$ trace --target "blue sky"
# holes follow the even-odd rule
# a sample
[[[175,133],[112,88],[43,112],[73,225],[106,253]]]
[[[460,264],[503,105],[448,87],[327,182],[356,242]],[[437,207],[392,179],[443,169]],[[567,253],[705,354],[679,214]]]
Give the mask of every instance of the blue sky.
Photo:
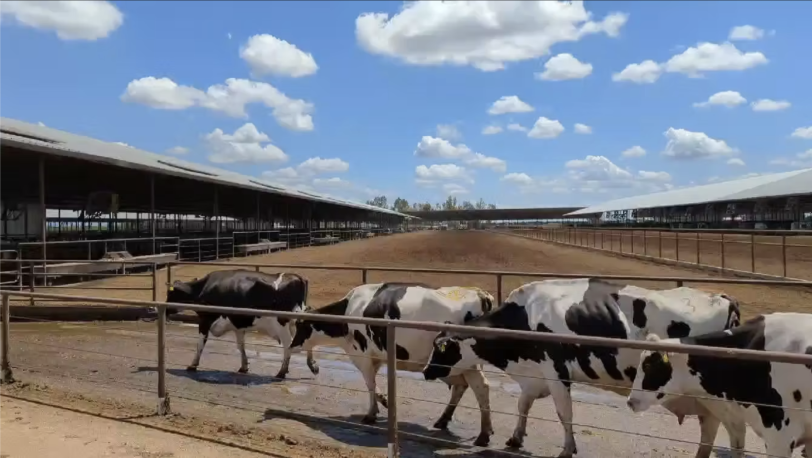
[[[532,2],[167,2],[8,2],[3,2],[0,47],[2,53],[0,114],[9,117],[205,163],[301,188],[361,201],[378,194],[436,203],[452,193],[460,200],[484,199],[501,207],[586,205],[614,198],[758,174],[812,166],[812,87],[808,82],[812,61],[805,57],[812,39],[810,2]]]

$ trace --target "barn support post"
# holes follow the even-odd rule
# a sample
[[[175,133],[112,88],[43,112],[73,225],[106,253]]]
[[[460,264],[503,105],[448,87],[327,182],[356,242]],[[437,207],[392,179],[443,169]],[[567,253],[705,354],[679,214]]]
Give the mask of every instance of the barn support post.
[[[39,203],[41,214],[42,247],[43,277],[43,284],[47,283],[47,255],[47,215],[45,194],[46,190],[45,181],[45,163],[44,158],[40,157],[38,166],[39,168]]]
[[[219,259],[220,228],[219,207],[219,196],[218,189],[215,185],[214,191],[213,210],[213,217],[215,224],[215,260]],[[232,251],[235,251],[232,231]],[[233,252],[231,257],[235,257]]]
[[[398,444],[397,407],[397,380],[396,339],[396,326],[391,322],[387,324],[387,378],[388,384],[387,391],[388,403],[387,401],[388,419],[388,458],[399,458]]]
[[[156,254],[156,229],[155,206],[155,174],[150,174],[150,217],[151,237],[152,255]]]
[[[10,366],[9,350],[10,312],[10,300],[8,295],[2,295],[2,349],[0,349],[0,370],[1,374],[0,379],[0,383],[5,384],[13,383],[14,381],[12,370]]]
[[[157,303],[158,297],[158,263],[152,263],[152,301]]]
[[[170,413],[170,402],[166,387],[166,332],[167,308],[165,304],[160,304],[158,307],[157,332],[158,336],[157,343],[158,350],[157,361],[158,383],[158,397],[157,414],[162,416]]]
[[[255,225],[256,229],[258,232],[262,230],[262,226],[260,222],[261,218],[260,209],[260,202],[261,194],[257,191],[256,198],[256,210]],[[261,234],[258,233],[258,238],[257,243],[259,243],[259,239]]]

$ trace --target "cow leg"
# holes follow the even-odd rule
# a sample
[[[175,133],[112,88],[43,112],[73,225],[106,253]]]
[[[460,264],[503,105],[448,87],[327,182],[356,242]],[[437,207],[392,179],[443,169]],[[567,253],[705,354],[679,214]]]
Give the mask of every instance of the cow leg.
[[[367,424],[375,424],[379,412],[378,405],[379,402],[386,407],[386,399],[382,394],[378,393],[376,383],[376,376],[382,364],[379,361],[368,358],[363,355],[351,357],[355,365],[361,372],[368,389],[369,397],[369,407],[367,413],[362,419],[362,423]]]
[[[564,446],[562,451],[559,455],[559,458],[568,458],[577,453],[577,446],[575,441],[572,422],[573,418],[572,398],[571,397],[570,386],[565,385],[561,380],[553,380],[551,379],[548,384],[552,395],[558,416],[564,430]]]
[[[464,373],[465,378],[472,390],[478,403],[481,416],[481,420],[480,433],[474,442],[474,445],[481,446],[487,446],[490,441],[490,437],[493,433],[489,399],[489,382],[483,373],[479,370],[472,370]]]
[[[518,404],[518,413],[517,422],[512,435],[506,443],[506,446],[512,448],[521,448],[523,445],[523,440],[526,435],[527,416],[533,404],[538,397],[536,393],[526,389],[523,389],[519,397]]]
[[[241,360],[241,364],[238,372],[244,374],[248,372],[248,358],[246,353],[245,344],[245,335],[246,331],[243,329],[236,329],[235,332],[237,346],[240,354]]]
[[[744,458],[745,456],[744,450],[746,441],[746,431],[747,429],[746,424],[742,419],[737,419],[731,422],[727,420],[724,424],[729,436],[730,450],[731,448],[730,458]]]
[[[192,372],[197,371],[204,348],[207,342],[208,334],[208,330],[200,330],[196,349],[196,353],[191,364],[187,367],[186,371]]]
[[[435,429],[446,430],[461,399],[468,388],[468,385],[463,379],[461,383],[457,378],[459,377],[452,377],[453,381],[443,380],[450,385],[451,395],[448,403],[442,414],[433,426]]]
[[[699,420],[701,432],[700,443],[695,458],[709,458],[713,449],[715,439],[717,435],[720,422],[714,415],[699,415]]]
[[[318,375],[320,370],[318,365],[313,355],[313,348],[307,350],[306,355],[306,359],[307,365],[309,369],[313,375]],[[290,321],[285,329],[291,337],[291,343],[292,341],[292,337],[295,332],[295,321]],[[285,348],[289,350],[290,343],[285,344]]]

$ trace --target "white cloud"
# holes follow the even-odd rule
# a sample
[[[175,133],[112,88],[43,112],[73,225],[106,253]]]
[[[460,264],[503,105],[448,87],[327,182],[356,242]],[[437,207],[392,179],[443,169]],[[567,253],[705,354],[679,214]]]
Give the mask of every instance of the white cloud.
[[[534,74],[537,79],[552,81],[559,81],[576,79],[580,79],[584,78],[592,73],[593,67],[591,64],[581,62],[571,54],[567,53],[562,53],[551,58],[544,64],[544,72]]]
[[[264,133],[258,131],[254,124],[246,123],[232,134],[225,134],[219,127],[204,137],[211,154],[207,157],[211,162],[219,164],[242,163],[250,164],[278,162],[286,162],[289,158],[282,150],[270,143],[270,138]],[[267,143],[264,147],[261,143]]]
[[[738,158],[732,158],[727,161],[728,166],[729,165],[739,166],[743,166],[747,165],[745,163],[742,159]]]
[[[42,122],[40,120],[37,124],[40,126],[45,127],[47,126]]]
[[[551,120],[545,117],[539,117],[532,129],[528,132],[527,136],[531,138],[542,139],[549,139],[558,137],[565,129],[559,121],[555,120]]]
[[[108,1],[29,1],[0,1],[0,15],[13,17],[17,22],[26,26],[40,30],[54,30],[61,40],[80,40],[93,41],[107,37],[122,25],[124,17],[120,10]]]
[[[604,33],[615,38],[629,17],[623,13],[611,13],[599,22],[592,22],[582,2],[509,1],[454,2],[417,1],[405,3],[398,13],[391,17],[385,13],[365,13],[356,18],[356,38],[360,46],[369,53],[393,57],[412,65],[445,65],[472,66],[483,71],[504,70],[505,64],[535,59],[548,54],[551,47],[559,43],[574,42],[590,34]]]
[[[417,166],[415,170],[415,175],[417,183],[423,185],[437,184],[437,182],[458,181],[473,183],[473,180],[466,169],[455,164],[434,164],[430,166],[422,165]]]
[[[284,168],[275,170],[262,172],[262,176],[267,179],[271,181],[279,181],[289,183],[297,181],[301,178],[297,170],[291,167]]]
[[[800,153],[797,154],[797,157],[801,159],[808,159],[812,160],[812,149],[807,150],[807,151]]]
[[[112,142],[115,144],[131,148],[135,148],[134,147],[124,142]]]
[[[463,137],[455,125],[450,125],[438,124],[436,127],[436,136],[448,140],[455,140]]]
[[[812,126],[807,127],[800,127],[795,129],[791,135],[791,137],[806,139],[812,139]]]
[[[612,74],[612,80],[616,82],[621,82],[626,81],[641,84],[651,84],[657,81],[661,75],[663,70],[660,65],[652,60],[646,60],[638,64],[628,64],[621,72]]]
[[[527,128],[517,123],[512,123],[507,125],[507,129],[512,131],[523,132],[527,132]]]
[[[633,175],[629,172],[619,167],[603,156],[597,156],[589,155],[584,159],[575,159],[566,162],[565,167],[570,170],[569,175],[575,179],[582,181],[620,181],[632,179]]]
[[[353,187],[352,183],[346,180],[344,180],[338,177],[326,178],[328,179],[317,178],[313,179],[313,185],[320,188],[340,188],[344,189]]]
[[[642,192],[646,191],[651,192],[674,188],[669,182],[673,179],[667,172],[649,171],[641,170],[636,173],[619,167],[606,157],[590,155],[583,159],[570,160],[564,165],[567,170],[566,181],[558,180],[549,181],[553,186],[564,192],[578,191],[584,193],[605,193],[613,189],[629,189],[634,188]]]
[[[492,135],[500,133],[503,131],[502,127],[494,125],[489,125],[482,129],[481,133],[484,135]]]
[[[510,173],[503,176],[503,177],[499,180],[518,185],[527,186],[532,185],[533,181],[531,177],[524,173]]]
[[[642,157],[646,155],[646,150],[640,146],[636,145],[622,152],[621,155],[624,158],[635,158]]]
[[[791,106],[790,102],[783,100],[778,100],[778,101],[767,99],[761,99],[751,103],[751,107],[753,111],[761,112],[776,111],[781,111],[787,109]]]
[[[230,41],[232,39],[232,35],[231,33],[227,33],[227,37]]]
[[[589,126],[584,124],[578,123],[577,122],[574,126],[574,132],[578,134],[584,134],[584,135],[593,133],[592,132],[592,128]]]
[[[458,159],[471,155],[472,151],[464,144],[454,145],[445,139],[428,136],[423,136],[414,152],[414,156],[426,158],[435,158]]]
[[[712,105],[720,105],[728,107],[734,107],[746,103],[747,101],[738,91],[723,91],[711,95],[707,101],[703,102],[694,103],[693,107],[706,107]]]
[[[220,112],[235,118],[247,118],[246,105],[258,103],[272,109],[272,113],[278,124],[290,130],[299,131],[312,131],[314,127],[311,114],[314,108],[312,104],[300,99],[292,99],[268,83],[232,78],[226,80],[225,85],[221,84],[210,86],[205,92],[194,87],[179,85],[168,78],[157,78],[150,76],[131,81],[121,96],[121,101],[146,105],[156,109],[181,110],[197,106]]]
[[[714,139],[701,132],[693,132],[683,129],[676,129],[671,127],[664,134],[668,140],[663,155],[677,159],[696,159],[722,157],[736,154],[738,150],[729,146],[725,141]]]
[[[494,115],[499,115],[509,113],[521,113],[530,112],[534,110],[532,106],[520,100],[518,96],[512,95],[514,96],[504,96],[494,102],[490,109],[488,111],[489,114]]]
[[[504,160],[493,157],[489,157],[479,153],[474,153],[474,155],[464,160],[464,164],[477,168],[485,168],[493,170],[495,172],[503,173],[506,171],[507,165]]]
[[[807,168],[812,167],[812,148],[804,152],[796,154],[794,158],[777,158],[770,161],[770,164],[774,165],[787,166],[797,168]]]
[[[332,173],[339,173],[349,171],[349,164],[346,162],[339,158],[335,158],[323,159],[319,157],[314,157],[306,160],[299,164],[298,169],[299,173],[309,174]]]
[[[647,181],[662,182],[667,182],[671,181],[672,177],[666,172],[659,172],[647,171],[639,170],[636,178]]]
[[[465,194],[469,193],[468,189],[459,184],[453,183],[448,183],[443,185],[443,189],[447,194],[452,195],[458,195]]]
[[[681,73],[693,77],[701,77],[703,72],[718,71],[739,71],[748,69],[768,63],[768,59],[760,52],[749,52],[745,53],[737,49],[734,44],[728,42],[720,44],[704,42],[694,47],[690,47],[680,54],[673,56],[664,64],[665,71]]]
[[[737,26],[732,28],[729,34],[728,40],[757,40],[763,38],[765,34],[764,30],[751,25],[745,25],[741,26]]]
[[[170,154],[181,155],[185,154],[189,152],[189,149],[185,147],[180,146],[176,146],[166,150],[166,152]]]
[[[313,75],[317,72],[318,67],[311,53],[305,53],[293,44],[268,34],[252,35],[240,49],[240,56],[250,67],[253,74],[257,76],[271,75],[291,77],[295,78]]]

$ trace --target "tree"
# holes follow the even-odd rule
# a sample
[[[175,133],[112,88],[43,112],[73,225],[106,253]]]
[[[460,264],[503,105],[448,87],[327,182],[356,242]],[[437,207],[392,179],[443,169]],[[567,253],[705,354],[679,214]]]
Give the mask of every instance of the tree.
[[[490,209],[495,210],[497,208],[496,205],[492,204],[488,204],[487,207],[487,209]]]
[[[395,199],[395,200],[392,207],[392,210],[400,212],[410,211],[411,207],[407,200],[399,197]]]
[[[442,209],[445,210],[453,210],[457,209],[457,200],[455,196],[448,196],[446,200],[442,205]]]
[[[368,205],[374,206],[382,208],[388,208],[387,199],[385,196],[378,196],[370,200],[369,200],[365,203]]]
[[[475,209],[475,206],[469,201],[464,201],[461,206],[462,209],[467,210],[471,210]]]
[[[422,204],[420,204],[422,212],[423,211],[432,211],[433,209],[432,203],[426,202]]]
[[[487,205],[484,199],[480,198],[475,205],[475,208],[478,209],[486,209],[487,207]]]

